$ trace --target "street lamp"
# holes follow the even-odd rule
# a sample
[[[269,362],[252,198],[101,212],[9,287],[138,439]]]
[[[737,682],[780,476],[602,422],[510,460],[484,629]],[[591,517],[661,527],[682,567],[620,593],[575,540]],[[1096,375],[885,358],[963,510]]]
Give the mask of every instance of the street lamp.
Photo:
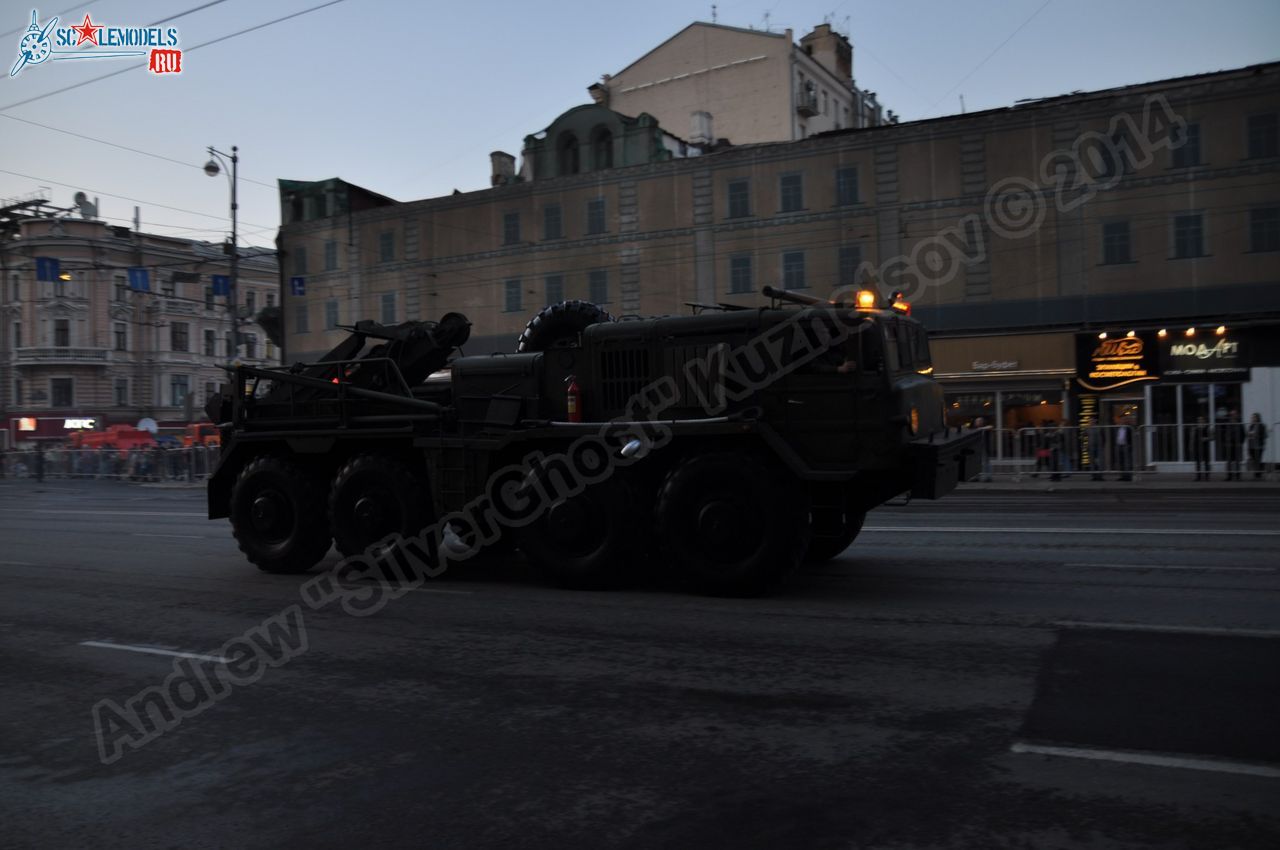
[[[230,160],[230,170],[228,174],[231,194],[231,251],[228,302],[231,322],[232,342],[229,359],[234,360],[239,356],[238,309],[238,257],[237,234],[237,184],[238,146],[232,146],[230,156],[210,146],[208,150],[211,158],[204,167],[205,173],[212,178],[223,171],[219,164]]]

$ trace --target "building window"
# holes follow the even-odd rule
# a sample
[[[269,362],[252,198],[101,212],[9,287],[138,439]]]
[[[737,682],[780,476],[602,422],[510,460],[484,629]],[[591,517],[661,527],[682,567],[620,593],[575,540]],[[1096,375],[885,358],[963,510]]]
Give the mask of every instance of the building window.
[[[294,309],[295,329],[295,333],[309,333],[309,320],[308,305],[304,304],[297,304]]]
[[[1280,208],[1274,207],[1267,208],[1257,208],[1250,210],[1250,252],[1269,252],[1280,251]]]
[[[504,214],[503,219],[503,245],[509,245],[519,244],[520,240],[520,216],[518,212],[509,212]]]
[[[1191,258],[1205,256],[1203,224],[1203,215],[1198,213],[1179,215],[1174,217],[1174,258]]]
[[[187,396],[189,391],[189,378],[185,375],[170,375],[170,394],[172,407],[181,407],[185,405]]]
[[[847,286],[855,285],[857,281],[857,273],[862,261],[861,248],[857,245],[847,245],[839,247],[838,258],[838,285]]]
[[[380,313],[381,324],[388,325],[395,323],[396,303],[396,296],[394,292],[381,294]]]
[[[602,234],[606,232],[606,207],[604,198],[597,198],[587,201],[587,231],[588,235]]]
[[[11,276],[12,300],[16,302],[21,300],[20,276],[16,273]]]
[[[276,346],[269,338],[264,341],[265,357],[267,360],[274,361],[276,358]]]
[[[298,245],[294,247],[293,258],[294,275],[303,275],[307,274],[307,264],[306,249],[305,245]]]
[[[22,326],[21,322],[14,322],[12,326],[13,348],[17,349],[22,347]]]
[[[74,382],[72,378],[51,378],[50,383],[51,407],[72,407],[74,402]]]
[[[611,132],[604,128],[599,128],[594,133],[592,139],[592,148],[593,168],[598,170],[613,168],[613,138]]]
[[[271,308],[276,306],[275,302],[276,296],[274,292],[268,292],[265,296],[265,304],[267,308]]]
[[[1175,126],[1175,146],[1172,151],[1172,168],[1185,168],[1200,165],[1200,125],[1196,123],[1187,123],[1183,132],[1178,133]]]
[[[125,303],[127,295],[129,290],[126,276],[116,275],[114,278],[114,299],[116,303]]]
[[[836,204],[840,206],[853,205],[859,202],[859,195],[858,172],[856,167],[843,167],[836,170]]]
[[[747,217],[751,215],[750,208],[750,184],[748,179],[731,180],[727,185],[728,217],[733,218]]]
[[[547,275],[544,280],[545,296],[546,304],[549,305],[557,304],[564,301],[564,279],[562,274]]]
[[[66,319],[55,319],[54,324],[54,347],[66,348],[70,346],[69,331],[70,321]]]
[[[591,302],[597,304],[604,304],[609,302],[608,283],[608,274],[606,270],[598,269],[588,272],[588,297]]]
[[[189,349],[188,332],[188,327],[187,323],[177,322],[171,323],[171,350],[177,352],[187,352]]]
[[[393,261],[395,258],[395,252],[394,233],[390,231],[384,231],[379,234],[379,261],[384,263]]]
[[[114,405],[117,407],[124,407],[128,405],[128,378],[116,378],[114,381]]]
[[[174,278],[170,277],[161,280],[161,295],[167,297],[173,297],[175,294],[175,283]]]
[[[332,271],[338,269],[338,243],[334,240],[327,240],[324,244],[324,271]]]
[[[565,132],[557,141],[557,154],[558,176],[570,175],[578,173],[580,169],[580,155],[578,142],[574,134]]]
[[[325,330],[331,330],[337,328],[339,321],[339,306],[337,300],[331,299],[325,303]]]
[[[1119,264],[1132,262],[1130,222],[1126,221],[1106,222],[1102,226],[1103,248],[1103,264]]]
[[[249,333],[244,335],[244,345],[246,358],[253,359],[257,358],[257,351],[256,346],[257,342],[257,338],[255,334]]]
[[[522,308],[521,302],[522,300],[521,282],[518,278],[504,281],[504,310],[507,312],[519,312]]]
[[[803,251],[785,252],[782,256],[783,278],[783,288],[789,290],[805,288],[805,255]]]
[[[780,177],[780,212],[787,212],[801,211],[804,207],[802,174],[787,174]]]
[[[256,292],[253,290],[247,290],[245,296],[245,305],[250,315],[254,313],[256,309]]]
[[[127,325],[124,323],[114,323],[114,347],[116,351],[127,351],[128,346],[127,333]]]
[[[1280,143],[1280,129],[1277,125],[1277,113],[1248,116],[1248,159],[1275,157],[1279,154]]]
[[[548,240],[561,238],[564,236],[562,218],[562,211],[559,204],[552,204],[544,207],[543,214],[543,238]]]
[[[225,342],[227,355],[228,359],[234,359],[236,355],[236,351],[233,342],[234,338],[232,332],[228,331],[225,335]]]
[[[210,285],[204,288],[204,303],[206,311],[215,309],[215,303],[213,289]]]
[[[204,398],[206,404],[212,399],[218,395],[217,383],[206,381],[204,384]]]
[[[729,294],[746,294],[751,292],[753,288],[752,275],[752,257],[747,254],[730,256],[730,267]]]
[[[24,382],[20,379],[14,380],[14,404],[19,407],[25,403],[24,394]]]
[[[206,329],[204,332],[204,340],[203,351],[205,356],[212,357],[216,357],[216,334],[214,330]]]

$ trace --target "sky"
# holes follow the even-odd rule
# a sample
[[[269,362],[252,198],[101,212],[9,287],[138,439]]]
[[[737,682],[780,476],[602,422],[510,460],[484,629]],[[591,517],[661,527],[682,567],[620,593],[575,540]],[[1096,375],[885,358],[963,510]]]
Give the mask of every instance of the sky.
[[[276,179],[313,180],[337,177],[399,200],[408,201],[488,188],[491,150],[519,155],[524,136],[540,131],[567,109],[590,101],[585,88],[607,73],[615,73],[692,22],[712,20],[712,4],[649,0],[643,3],[411,2],[395,0],[96,0],[36,7],[42,25],[57,14],[59,27],[83,24],[85,16],[106,27],[176,26],[183,54],[182,74],[154,75],[132,58],[42,62],[9,77],[34,6],[0,1],[0,200],[45,192],[55,206],[70,207],[78,190],[99,201],[99,218],[129,225],[138,206],[144,231],[219,242],[229,233],[229,181],[203,173],[208,147],[239,148],[240,244],[271,247],[280,218]],[[1086,91],[1280,60],[1280,2],[1273,0],[982,0],[965,4],[941,0],[783,2],[776,0],[716,3],[718,23],[802,34],[828,20],[854,45],[854,75],[859,87],[877,92],[880,103],[907,121],[960,112],[1002,107],[1023,99]]]

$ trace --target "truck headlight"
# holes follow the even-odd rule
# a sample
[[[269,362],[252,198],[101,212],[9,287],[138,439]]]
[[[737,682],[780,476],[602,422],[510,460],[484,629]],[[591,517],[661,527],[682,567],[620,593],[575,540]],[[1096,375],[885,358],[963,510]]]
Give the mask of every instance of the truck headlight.
[[[910,411],[910,430],[913,435],[919,433],[920,417],[919,409],[913,406]]]

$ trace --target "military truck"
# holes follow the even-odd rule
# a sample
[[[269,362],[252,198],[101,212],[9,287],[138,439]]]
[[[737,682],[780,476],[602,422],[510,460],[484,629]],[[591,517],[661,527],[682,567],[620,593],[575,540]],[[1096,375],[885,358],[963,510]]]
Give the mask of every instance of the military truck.
[[[206,409],[222,433],[221,457],[208,483],[208,517],[228,518],[247,559],[269,573],[309,571],[335,546],[346,557],[429,537],[433,558],[446,549],[513,546],[560,585],[597,588],[619,585],[643,570],[663,569],[707,594],[752,595],[773,590],[802,563],[829,560],[853,543],[869,510],[900,495],[938,499],[976,472],[978,434],[946,427],[941,387],[933,380],[926,332],[902,301],[867,288],[833,302],[764,287],[769,306],[691,304],[691,315],[615,319],[597,305],[573,300],[546,307],[529,322],[511,354],[463,355],[471,326],[462,314],[391,326],[364,321],[345,328],[351,335],[319,362],[274,368],[228,367],[230,378]]]

